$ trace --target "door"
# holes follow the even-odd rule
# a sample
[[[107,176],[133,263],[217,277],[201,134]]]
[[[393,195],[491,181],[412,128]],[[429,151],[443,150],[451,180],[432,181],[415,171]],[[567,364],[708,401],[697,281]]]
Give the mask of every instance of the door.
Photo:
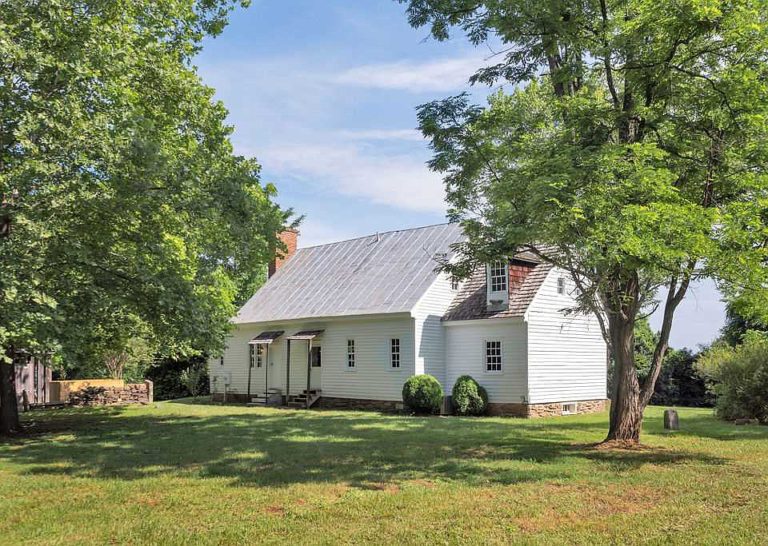
[[[321,382],[322,374],[322,351],[321,346],[313,346],[311,354],[311,374],[310,383],[311,389],[321,389],[322,381]]]

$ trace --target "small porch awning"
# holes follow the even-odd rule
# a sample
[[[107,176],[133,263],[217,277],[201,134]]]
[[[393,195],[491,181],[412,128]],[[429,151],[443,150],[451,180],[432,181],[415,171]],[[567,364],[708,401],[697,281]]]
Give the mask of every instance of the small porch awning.
[[[248,342],[251,345],[270,344],[282,335],[285,331],[266,331],[261,333]]]
[[[287,337],[286,339],[293,340],[311,340],[320,335],[325,331],[323,330],[306,330],[304,331],[300,331],[294,334]]]

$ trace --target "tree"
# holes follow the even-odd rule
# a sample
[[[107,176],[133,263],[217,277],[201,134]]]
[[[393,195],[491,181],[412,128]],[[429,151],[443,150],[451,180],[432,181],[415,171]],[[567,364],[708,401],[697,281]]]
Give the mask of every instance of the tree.
[[[180,376],[181,382],[184,386],[189,391],[190,395],[196,398],[199,394],[201,390],[203,380],[207,378],[207,368],[205,362],[199,362],[194,364],[182,371]]]
[[[551,1],[404,0],[413,26],[428,25],[435,39],[444,40],[457,27],[474,43],[500,44],[497,64],[480,69],[470,80],[481,83],[508,82],[513,89],[491,95],[487,109],[471,105],[466,94],[419,107],[420,126],[435,151],[430,167],[444,174],[451,219],[462,222],[469,240],[458,247],[464,258],[447,269],[462,277],[478,264],[526,250],[569,272],[578,288],[578,311],[596,315],[616,367],[607,441],[639,442],[644,409],[651,399],[667,348],[675,312],[693,280],[706,276],[757,292],[765,281],[767,180],[767,14],[762,2],[621,0]],[[635,361],[635,322],[659,306],[663,319],[646,378],[639,378]]]
[[[217,350],[222,346],[236,295],[263,267],[279,244],[276,236],[291,214],[274,203],[275,187],[261,184],[257,162],[233,155],[224,107],[213,100],[213,90],[203,85],[190,62],[205,35],[218,35],[233,4],[227,0],[157,0],[32,2],[13,0],[0,3],[0,215],[0,346],[5,359],[0,364],[0,433],[19,429],[10,362],[16,349],[34,350],[55,347],[72,348],[102,322],[109,323],[109,312],[135,317],[151,331],[151,337],[171,355]]]
[[[768,315],[768,312],[749,308],[749,304],[738,298],[728,301],[726,308],[726,322],[721,331],[720,339],[729,345],[734,347],[742,343],[747,332],[752,331],[768,331],[768,325],[765,319]]]

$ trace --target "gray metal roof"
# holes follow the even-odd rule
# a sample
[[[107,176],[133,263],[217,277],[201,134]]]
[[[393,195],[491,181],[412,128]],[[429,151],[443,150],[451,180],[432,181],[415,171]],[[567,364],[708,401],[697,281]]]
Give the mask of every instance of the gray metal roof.
[[[296,319],[404,312],[409,312],[436,278],[437,255],[444,252],[450,259],[451,253],[450,245],[465,239],[459,224],[441,224],[433,226],[388,232],[335,243],[299,249],[240,310],[234,320],[235,323],[269,322]]]

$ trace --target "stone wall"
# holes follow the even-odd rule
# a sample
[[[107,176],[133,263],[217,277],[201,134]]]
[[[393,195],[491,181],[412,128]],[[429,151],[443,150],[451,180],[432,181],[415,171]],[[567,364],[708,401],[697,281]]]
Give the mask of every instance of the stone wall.
[[[532,418],[562,416],[563,414],[563,404],[576,404],[576,410],[575,414],[586,414],[604,411],[608,407],[607,400],[601,399],[596,400],[578,401],[566,401],[553,403],[539,404],[531,404],[511,403],[507,404],[493,403],[489,404],[489,415],[524,417]]]
[[[153,402],[153,382],[148,380],[143,383],[137,384],[124,384],[122,387],[118,386],[104,387],[100,386],[89,386],[77,391],[69,393],[69,403],[74,406],[94,406],[117,405],[140,404],[148,404]]]

